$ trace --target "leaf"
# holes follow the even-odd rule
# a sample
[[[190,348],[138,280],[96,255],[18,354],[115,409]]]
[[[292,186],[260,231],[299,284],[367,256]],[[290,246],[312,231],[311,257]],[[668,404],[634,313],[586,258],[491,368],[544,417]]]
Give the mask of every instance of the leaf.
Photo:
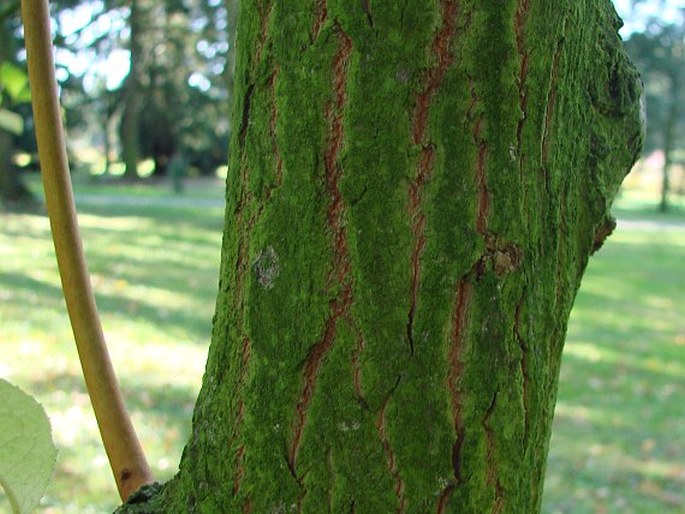
[[[24,122],[22,116],[13,112],[0,108],[0,129],[7,131],[13,134],[18,136],[22,134],[24,129]]]
[[[26,100],[28,88],[28,76],[22,69],[9,62],[5,62],[0,65],[0,83],[6,90],[13,102],[18,103],[25,102]]]
[[[31,513],[43,495],[53,471],[57,453],[52,440],[50,423],[42,407],[35,399],[7,381],[0,379],[0,484],[7,494],[15,514]]]

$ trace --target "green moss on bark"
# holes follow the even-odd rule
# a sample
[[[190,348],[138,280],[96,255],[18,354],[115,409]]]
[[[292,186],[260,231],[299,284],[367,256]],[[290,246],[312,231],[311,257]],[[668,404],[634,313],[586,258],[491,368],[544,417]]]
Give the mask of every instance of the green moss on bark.
[[[243,3],[239,31],[234,114],[220,288],[209,360],[181,470],[150,505],[160,511],[219,512],[538,512],[566,322],[589,255],[605,235],[609,204],[640,147],[637,79],[620,48],[613,9],[608,1],[539,2],[532,0],[493,2],[438,0],[420,2],[319,0],[303,3]]]

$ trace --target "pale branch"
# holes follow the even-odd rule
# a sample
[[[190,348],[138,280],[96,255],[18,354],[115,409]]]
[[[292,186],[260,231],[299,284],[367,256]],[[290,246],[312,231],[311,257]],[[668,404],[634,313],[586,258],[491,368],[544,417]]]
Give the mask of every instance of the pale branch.
[[[140,487],[153,481],[149,467],[125,406],[108,353],[90,281],[77,220],[66,152],[64,131],[62,127],[53,60],[48,0],[22,0],[22,9],[35,127],[47,209],[50,221],[63,290],[85,381],[120,496],[124,501]]]

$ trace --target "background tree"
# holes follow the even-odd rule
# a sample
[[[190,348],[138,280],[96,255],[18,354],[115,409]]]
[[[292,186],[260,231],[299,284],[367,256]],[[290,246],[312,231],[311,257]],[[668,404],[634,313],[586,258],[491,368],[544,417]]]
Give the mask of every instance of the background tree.
[[[651,20],[645,32],[633,34],[626,43],[626,47],[640,69],[645,83],[647,121],[650,128],[646,141],[648,150],[658,148],[663,149],[664,157],[660,210],[667,211],[670,186],[669,174],[677,150],[684,150],[683,139],[685,132],[685,113],[681,106],[685,100],[685,19],[681,18],[680,24],[666,24],[656,19]]]
[[[181,151],[199,172],[209,174],[224,162],[229,130],[228,115],[228,85],[232,72],[232,45],[228,44],[230,26],[224,2],[212,2],[165,0],[161,2],[109,0],[105,2],[76,2],[72,0],[56,0],[50,4],[56,27],[57,66],[67,123],[70,131],[94,145],[106,147],[110,151],[118,151],[128,177],[137,176],[137,166],[142,159],[151,158],[155,164],[154,174],[163,175],[170,156]],[[112,73],[112,67],[123,68],[121,53],[131,62],[126,74]],[[82,65],[86,60],[91,63],[87,68]],[[119,84],[114,77],[121,76]]]
[[[609,205],[640,150],[639,84],[616,33],[620,23],[609,1],[577,0],[552,3],[532,0],[463,3],[452,0],[413,2],[248,2],[241,5],[232,138],[221,276],[212,344],[188,443],[176,478],[150,497],[143,494],[123,511],[308,512],[538,512],[567,318],[589,256],[613,229]]]

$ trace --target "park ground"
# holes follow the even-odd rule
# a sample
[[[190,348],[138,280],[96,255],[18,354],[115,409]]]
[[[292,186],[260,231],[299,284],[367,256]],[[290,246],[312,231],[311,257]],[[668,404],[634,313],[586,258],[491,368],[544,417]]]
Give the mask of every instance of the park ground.
[[[685,335],[685,201],[677,199],[668,215],[655,213],[655,198],[625,191],[616,203],[617,231],[591,261],[571,317],[563,364],[542,510],[546,514],[673,514],[685,512]],[[200,384],[209,341],[217,282],[223,211],[223,186],[220,180],[190,180],[182,195],[173,195],[168,184],[101,185],[77,179],[76,191],[88,259],[105,330],[128,403],[157,478],[164,481],[173,475],[189,432],[193,405]],[[41,505],[40,512],[81,514],[109,512],[119,503],[82,381],[61,294],[47,219],[43,214],[0,214],[0,377],[9,379],[38,398],[50,417],[59,453],[54,478]],[[0,495],[0,513],[8,506]]]

